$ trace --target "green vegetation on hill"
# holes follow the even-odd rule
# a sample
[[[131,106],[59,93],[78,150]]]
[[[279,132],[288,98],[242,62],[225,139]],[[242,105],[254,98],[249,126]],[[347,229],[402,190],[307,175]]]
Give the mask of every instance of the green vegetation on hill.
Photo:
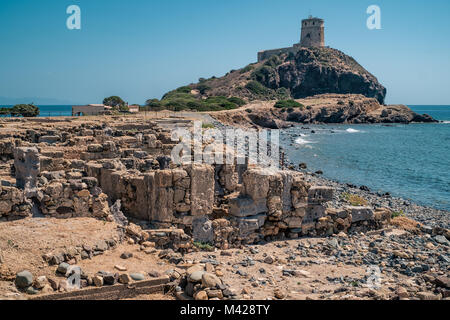
[[[270,79],[272,79],[276,77],[277,73],[277,69],[276,69],[282,62],[282,61],[279,56],[272,56],[266,61],[265,61],[263,65],[254,70],[251,74],[251,79],[257,81],[262,84],[270,82]]]
[[[20,116],[25,117],[34,117],[38,116],[40,113],[40,109],[32,104],[20,104],[10,108],[0,108],[0,115],[16,117]]]
[[[199,82],[167,93],[160,101],[150,101],[149,107],[177,110],[193,109],[201,111],[218,110],[225,110],[233,107],[230,102],[238,106],[243,105],[236,100],[230,100],[229,97],[238,97],[246,101],[263,100],[261,101],[299,99],[325,93],[353,93],[375,98],[382,104],[387,90],[376,80],[376,78],[359,65],[354,59],[337,50],[330,48],[300,48],[271,56],[266,60],[250,64],[239,70],[232,70],[222,77],[199,78]]]
[[[204,99],[200,96],[192,92],[193,88],[187,86],[181,87],[164,95],[161,100],[155,99],[147,100],[145,110],[155,111],[164,110],[182,111],[185,110],[208,111],[216,111],[236,109],[246,104],[244,100],[237,97],[214,96]],[[198,87],[206,82],[204,81],[196,87],[196,90],[202,91],[206,91],[207,86]]]
[[[299,108],[302,110],[306,107],[302,104],[294,100],[279,100],[279,101],[275,103],[274,107],[277,108]]]
[[[265,86],[258,81],[254,80],[250,80],[245,87],[253,96],[254,98],[264,100],[268,100],[287,99],[291,97],[291,95],[289,90],[285,88],[280,88],[275,90],[270,88],[265,87]]]

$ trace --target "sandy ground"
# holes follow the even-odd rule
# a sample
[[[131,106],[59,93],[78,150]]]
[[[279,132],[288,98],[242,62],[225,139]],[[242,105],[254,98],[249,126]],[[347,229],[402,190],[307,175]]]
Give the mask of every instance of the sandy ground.
[[[41,258],[45,254],[51,252],[64,252],[67,248],[85,245],[93,247],[99,241],[109,239],[118,238],[118,234],[116,224],[97,220],[92,218],[78,218],[61,220],[45,218],[26,218],[28,219],[0,223],[0,248],[4,261],[0,266],[0,299],[13,297],[19,299],[27,297],[15,288],[14,284],[15,274],[24,270],[30,271],[35,278],[42,276],[51,277],[57,280],[64,280],[56,272],[57,266],[50,266]],[[105,251],[102,255],[95,256],[91,259],[77,261],[77,263],[86,274],[93,275],[100,271],[121,273],[114,266],[126,267],[128,273],[142,273],[150,279],[149,272],[156,272],[162,275],[171,267],[164,261],[160,261],[157,257],[157,249],[151,255],[141,251],[139,245],[131,245],[127,243],[122,243],[112,250]],[[133,254],[132,258],[126,260],[119,258],[123,252],[129,252]],[[158,299],[158,296],[150,295],[141,297],[137,299]]]

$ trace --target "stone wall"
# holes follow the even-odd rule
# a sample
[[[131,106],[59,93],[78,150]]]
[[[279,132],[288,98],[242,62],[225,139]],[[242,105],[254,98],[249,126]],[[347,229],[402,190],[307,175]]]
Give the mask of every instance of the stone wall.
[[[295,238],[301,236],[329,235],[350,230],[365,230],[379,227],[391,216],[385,211],[377,211],[364,207],[330,208],[329,203],[332,199],[334,190],[328,187],[312,186],[305,182],[304,174],[290,170],[274,170],[247,165],[195,164],[179,166],[172,163],[166,152],[173,147],[169,132],[157,128],[154,123],[124,124],[120,122],[111,127],[107,124],[96,124],[65,127],[58,130],[33,128],[17,134],[21,139],[17,142],[0,144],[9,153],[1,165],[6,169],[9,165],[16,182],[2,180],[0,199],[0,218],[8,220],[37,215],[60,218],[89,217],[113,221],[120,212],[121,226],[127,227],[127,218],[147,228],[147,234],[141,230],[135,232],[138,240],[153,241],[163,248],[185,249],[194,242],[210,243],[222,248],[272,239]]]
[[[297,49],[294,47],[287,47],[289,48],[284,48],[267,50],[259,52],[258,53],[257,61],[260,62],[269,58],[274,55],[279,55],[285,53],[294,52],[292,53],[296,52]]]

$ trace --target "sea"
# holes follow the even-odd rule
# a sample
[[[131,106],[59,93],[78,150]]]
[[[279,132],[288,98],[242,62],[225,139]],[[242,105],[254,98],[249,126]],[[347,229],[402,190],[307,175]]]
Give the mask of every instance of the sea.
[[[401,197],[422,205],[450,211],[450,106],[409,105],[411,109],[420,114],[425,113],[442,122],[434,124],[408,124],[332,125],[299,125],[282,131],[280,137],[287,156],[295,164],[306,163],[309,171],[322,171],[324,177],[343,183],[369,187],[372,191],[388,192],[394,196]],[[71,116],[71,105],[52,106],[40,105],[40,117]]]
[[[306,163],[309,171],[323,171],[323,177],[339,182],[368,187],[373,191],[388,192],[393,196],[405,198],[418,204],[444,210],[450,211],[450,106],[439,106],[411,105],[411,109],[420,114],[426,113],[442,122],[434,124],[400,124],[386,125],[382,124],[360,125],[301,125],[281,131],[281,140],[287,156],[295,164]]]

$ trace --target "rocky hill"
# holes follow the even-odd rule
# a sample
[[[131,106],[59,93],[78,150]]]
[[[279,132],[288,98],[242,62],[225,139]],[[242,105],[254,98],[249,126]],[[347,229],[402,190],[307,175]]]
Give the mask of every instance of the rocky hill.
[[[297,53],[287,53],[272,57],[259,63],[251,64],[239,70],[233,70],[221,78],[200,79],[199,83],[188,86],[196,93],[203,98],[217,96],[238,97],[250,100],[275,100],[292,98],[297,99],[324,93],[351,94],[361,94],[369,98],[375,98],[380,104],[384,104],[386,90],[373,75],[368,72],[351,57],[338,50],[330,48],[300,48]]]
[[[433,118],[427,115],[421,115],[414,112],[406,106],[402,105],[382,105],[374,98],[368,98],[359,94],[324,94],[296,100],[296,106],[278,107],[276,101],[258,102],[250,103],[244,107],[236,110],[223,111],[211,113],[214,118],[223,123],[228,125],[248,127],[277,129],[289,127],[295,123],[310,124],[335,123],[349,123],[353,124],[370,123],[400,123],[423,122],[436,122]]]

